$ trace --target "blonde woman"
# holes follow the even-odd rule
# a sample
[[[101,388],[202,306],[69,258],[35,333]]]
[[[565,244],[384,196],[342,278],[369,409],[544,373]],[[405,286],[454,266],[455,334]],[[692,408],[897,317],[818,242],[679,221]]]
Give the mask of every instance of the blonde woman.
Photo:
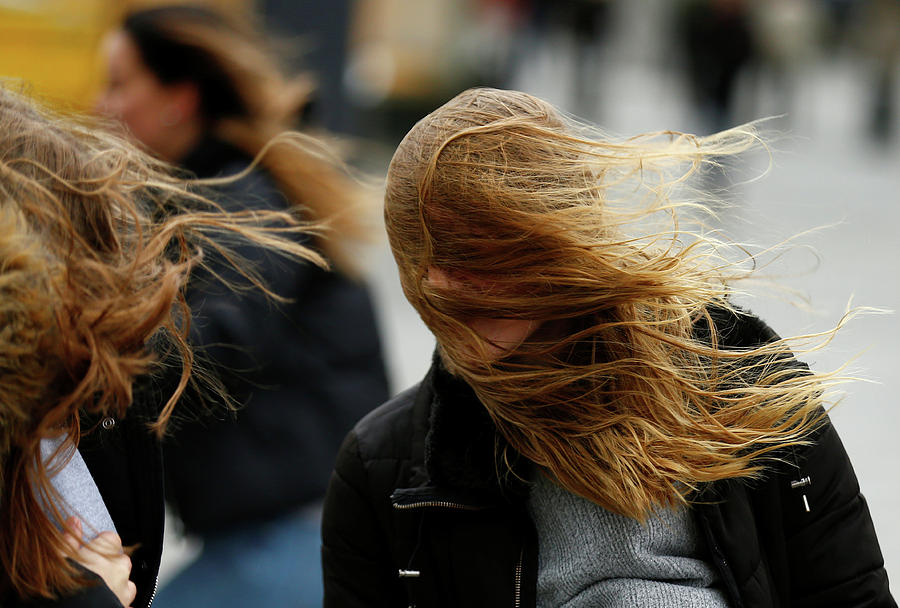
[[[316,253],[298,244],[299,220],[286,212],[229,213],[193,192],[190,185],[172,177],[168,166],[92,125],[55,116],[7,89],[0,90],[0,355],[0,606],[41,605],[92,607],[149,606],[155,592],[163,535],[163,482],[159,441],[179,398],[192,379],[193,355],[187,343],[189,312],[183,292],[190,272],[206,266],[212,252],[225,253],[251,245],[299,259],[322,261]],[[237,284],[262,286],[254,273],[230,266],[230,278]]]
[[[232,420],[201,416],[174,429],[166,450],[168,495],[189,533],[204,539],[203,554],[158,594],[158,606],[206,603],[222,606],[270,605],[317,606],[321,604],[319,510],[340,441],[355,422],[389,396],[372,302],[359,276],[360,260],[352,247],[364,234],[359,189],[338,170],[325,145],[301,147],[277,144],[266,149],[255,168],[210,195],[230,209],[294,209],[326,226],[324,237],[307,242],[331,262],[333,273],[313,266],[286,266],[252,249],[241,250],[276,292],[290,300],[275,307],[261,297],[208,288],[202,278],[192,283],[188,296],[194,309],[193,341],[203,347],[234,401],[243,406]],[[107,41],[109,83],[101,104],[108,113],[121,119],[137,139],[154,153],[206,179],[244,172],[272,137],[294,126],[310,92],[307,80],[286,78],[266,50],[262,35],[207,8],[170,6],[131,12]]]
[[[746,272],[727,262],[726,250],[701,234],[678,231],[678,208],[704,198],[676,199],[677,186],[703,165],[747,149],[758,141],[751,129],[741,128],[704,138],[669,133],[614,142],[593,135],[543,101],[520,92],[480,89],[465,91],[420,121],[400,144],[389,167],[385,203],[387,229],[405,294],[437,338],[437,353],[426,379],[360,421],[344,442],[326,499],[323,529],[326,606],[584,606],[649,607],[894,606],[870,516],[843,448],[823,411],[833,376],[809,371],[764,322],[728,303],[730,284]],[[658,214],[669,223],[653,227]]]

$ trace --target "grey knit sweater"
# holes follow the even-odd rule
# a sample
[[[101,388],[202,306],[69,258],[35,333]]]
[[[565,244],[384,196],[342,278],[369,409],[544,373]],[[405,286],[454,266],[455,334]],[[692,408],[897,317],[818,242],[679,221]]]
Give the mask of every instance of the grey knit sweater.
[[[539,474],[534,481],[528,505],[537,530],[539,544],[538,607],[643,608],[721,608],[728,605],[724,593],[717,588],[717,573],[705,559],[698,532],[688,509],[661,509],[644,524],[608,511],[563,489]]]
[[[86,465],[79,452],[75,449],[70,460],[52,477],[51,482],[62,500],[57,506],[64,518],[74,515],[82,520],[85,540],[91,540],[99,533],[105,531],[117,531],[100,493]],[[51,458],[62,441],[62,437],[57,439],[42,439],[40,446],[43,460],[48,468],[54,467],[56,460],[51,464]],[[59,454],[60,459],[66,454]]]

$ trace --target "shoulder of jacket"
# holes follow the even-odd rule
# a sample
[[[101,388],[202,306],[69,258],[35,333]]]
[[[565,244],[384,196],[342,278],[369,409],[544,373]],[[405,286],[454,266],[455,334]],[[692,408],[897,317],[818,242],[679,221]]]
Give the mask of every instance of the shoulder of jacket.
[[[290,207],[290,203],[274,178],[262,167],[256,166],[245,175],[236,180],[215,186],[218,196],[215,200],[229,209],[282,209]],[[226,176],[234,176],[247,169],[248,162],[234,160],[222,166],[221,175]]]
[[[700,492],[699,497],[711,497],[727,502],[744,496],[758,500],[774,493],[800,501],[803,494],[822,496],[842,495],[847,499],[859,493],[859,487],[851,464],[840,438],[829,417],[823,413],[823,420],[805,440],[809,443],[788,447],[777,451],[767,463],[761,475],[755,479],[742,478],[721,480],[708,485]]]
[[[361,458],[364,460],[408,457],[415,427],[417,395],[422,383],[417,384],[403,391],[369,413],[356,424],[352,432],[355,436]]]
[[[753,348],[779,339],[778,334],[763,320],[751,312],[736,306],[730,309],[722,307],[710,307],[709,313],[718,333],[721,343],[730,348]],[[700,328],[704,333],[708,333],[708,328]]]

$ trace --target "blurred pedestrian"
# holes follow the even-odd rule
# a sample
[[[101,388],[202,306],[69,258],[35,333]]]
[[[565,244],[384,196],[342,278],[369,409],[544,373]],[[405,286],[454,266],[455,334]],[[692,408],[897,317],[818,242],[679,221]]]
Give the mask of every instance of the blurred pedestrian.
[[[846,454],[824,411],[836,376],[810,371],[763,321],[731,304],[729,294],[747,269],[722,244],[685,229],[678,211],[705,201],[702,191],[682,201],[675,190],[703,164],[750,149],[760,140],[749,126],[702,138],[669,132],[612,142],[568,120],[550,104],[521,92],[477,89],[462,93],[417,123],[398,147],[389,168],[385,200],[386,226],[405,294],[437,339],[437,354],[425,379],[360,421],[344,442],[326,499],[323,526],[325,606],[743,606],[749,608],[780,606],[895,607],[869,513]]]
[[[227,214],[169,174],[168,167],[122,140],[90,124],[57,117],[16,93],[0,89],[0,361],[0,606],[148,607],[153,598],[162,547],[164,515],[160,438],[192,373],[192,353],[188,347],[183,288],[190,270],[207,262],[203,252],[225,247],[226,239],[264,244],[296,257],[318,258],[290,237],[297,223],[290,215],[262,212],[253,218]],[[238,276],[250,272],[233,268]]]
[[[868,0],[859,4],[860,14],[858,28],[854,35],[869,64],[870,97],[867,115],[867,131],[872,140],[882,145],[890,144],[896,132],[898,105],[897,91],[900,68],[900,3],[896,0]]]
[[[684,49],[688,81],[696,109],[707,124],[711,132],[720,131],[734,124],[735,94],[739,76],[754,56],[755,50],[747,6],[743,0],[688,0],[684,4],[678,17],[678,34]]]
[[[194,311],[192,338],[212,361],[233,400],[243,406],[234,419],[215,420],[211,415],[181,424],[166,447],[168,495],[187,532],[203,539],[202,555],[160,592],[157,605],[278,606],[320,605],[321,587],[319,518],[321,501],[341,438],[357,419],[385,398],[388,390],[378,333],[368,291],[360,279],[361,261],[351,246],[365,236],[358,188],[341,173],[323,145],[316,149],[276,145],[262,152],[271,137],[293,126],[311,90],[307,79],[286,79],[267,50],[261,33],[207,8],[171,6],[131,12],[107,41],[109,84],[100,106],[123,121],[135,137],[155,153],[205,178],[236,174],[252,166],[247,175],[212,194],[228,209],[297,209],[307,218],[326,221],[328,234],[309,242],[333,264],[334,273],[307,265],[282,265],[254,250],[242,251],[275,293],[288,300],[276,307],[266,305],[261,296],[207,289],[205,277],[192,278],[188,295]]]
[[[562,34],[568,44],[568,53],[571,57],[572,66],[569,78],[572,111],[576,114],[588,119],[599,116],[602,92],[600,67],[606,35],[609,30],[610,14],[614,4],[609,0],[534,0],[531,4],[531,22],[538,39],[553,44]]]

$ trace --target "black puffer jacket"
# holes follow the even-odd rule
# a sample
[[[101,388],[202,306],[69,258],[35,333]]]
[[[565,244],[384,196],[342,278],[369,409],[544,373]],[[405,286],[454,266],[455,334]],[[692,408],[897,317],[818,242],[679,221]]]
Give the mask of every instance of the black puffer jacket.
[[[133,608],[148,608],[155,593],[163,543],[164,521],[164,500],[161,449],[158,441],[148,428],[148,424],[156,420],[160,405],[171,395],[170,387],[158,379],[148,377],[138,380],[134,390],[135,399],[125,418],[83,416],[81,424],[83,434],[79,446],[79,450],[99,490],[124,545],[133,548],[131,579],[138,588]],[[96,576],[97,584],[73,595],[56,599],[26,602],[0,590],[0,607],[120,608],[121,604],[111,590]],[[0,588],[7,587],[3,579]]]
[[[387,379],[373,309],[366,287],[337,273],[323,270],[311,264],[285,261],[255,246],[237,247],[238,254],[249,260],[271,291],[292,301],[278,305],[257,291],[238,294],[204,275],[193,276],[187,292],[193,315],[192,340],[208,357],[207,366],[217,373],[240,408],[232,417],[221,403],[197,404],[196,393],[189,393],[165,449],[168,494],[188,530],[205,536],[238,525],[281,516],[323,497],[341,440],[354,423],[388,397]],[[246,177],[209,194],[229,210],[252,209],[285,209],[289,204],[265,172],[256,170]],[[234,147],[214,139],[206,139],[182,164],[201,177],[231,175],[245,168],[251,159]],[[226,264],[218,264],[215,271],[242,282]],[[184,412],[192,412],[196,419],[184,422]]]
[[[437,361],[422,383],[398,396],[362,420],[344,441],[326,500],[323,527],[323,556],[326,607],[535,606],[537,570],[537,538],[526,510],[527,484],[510,474],[498,479],[494,453],[499,438],[487,414],[469,387],[448,374]],[[693,509],[708,546],[710,562],[717,567],[733,608],[789,607],[894,608],[872,521],[846,454],[832,426],[826,424],[812,447],[787,455],[793,462],[773,471],[761,482],[726,481],[711,485]],[[749,346],[773,339],[775,333],[753,316],[732,317],[720,333],[731,347]],[[512,463],[527,480],[526,462]]]

